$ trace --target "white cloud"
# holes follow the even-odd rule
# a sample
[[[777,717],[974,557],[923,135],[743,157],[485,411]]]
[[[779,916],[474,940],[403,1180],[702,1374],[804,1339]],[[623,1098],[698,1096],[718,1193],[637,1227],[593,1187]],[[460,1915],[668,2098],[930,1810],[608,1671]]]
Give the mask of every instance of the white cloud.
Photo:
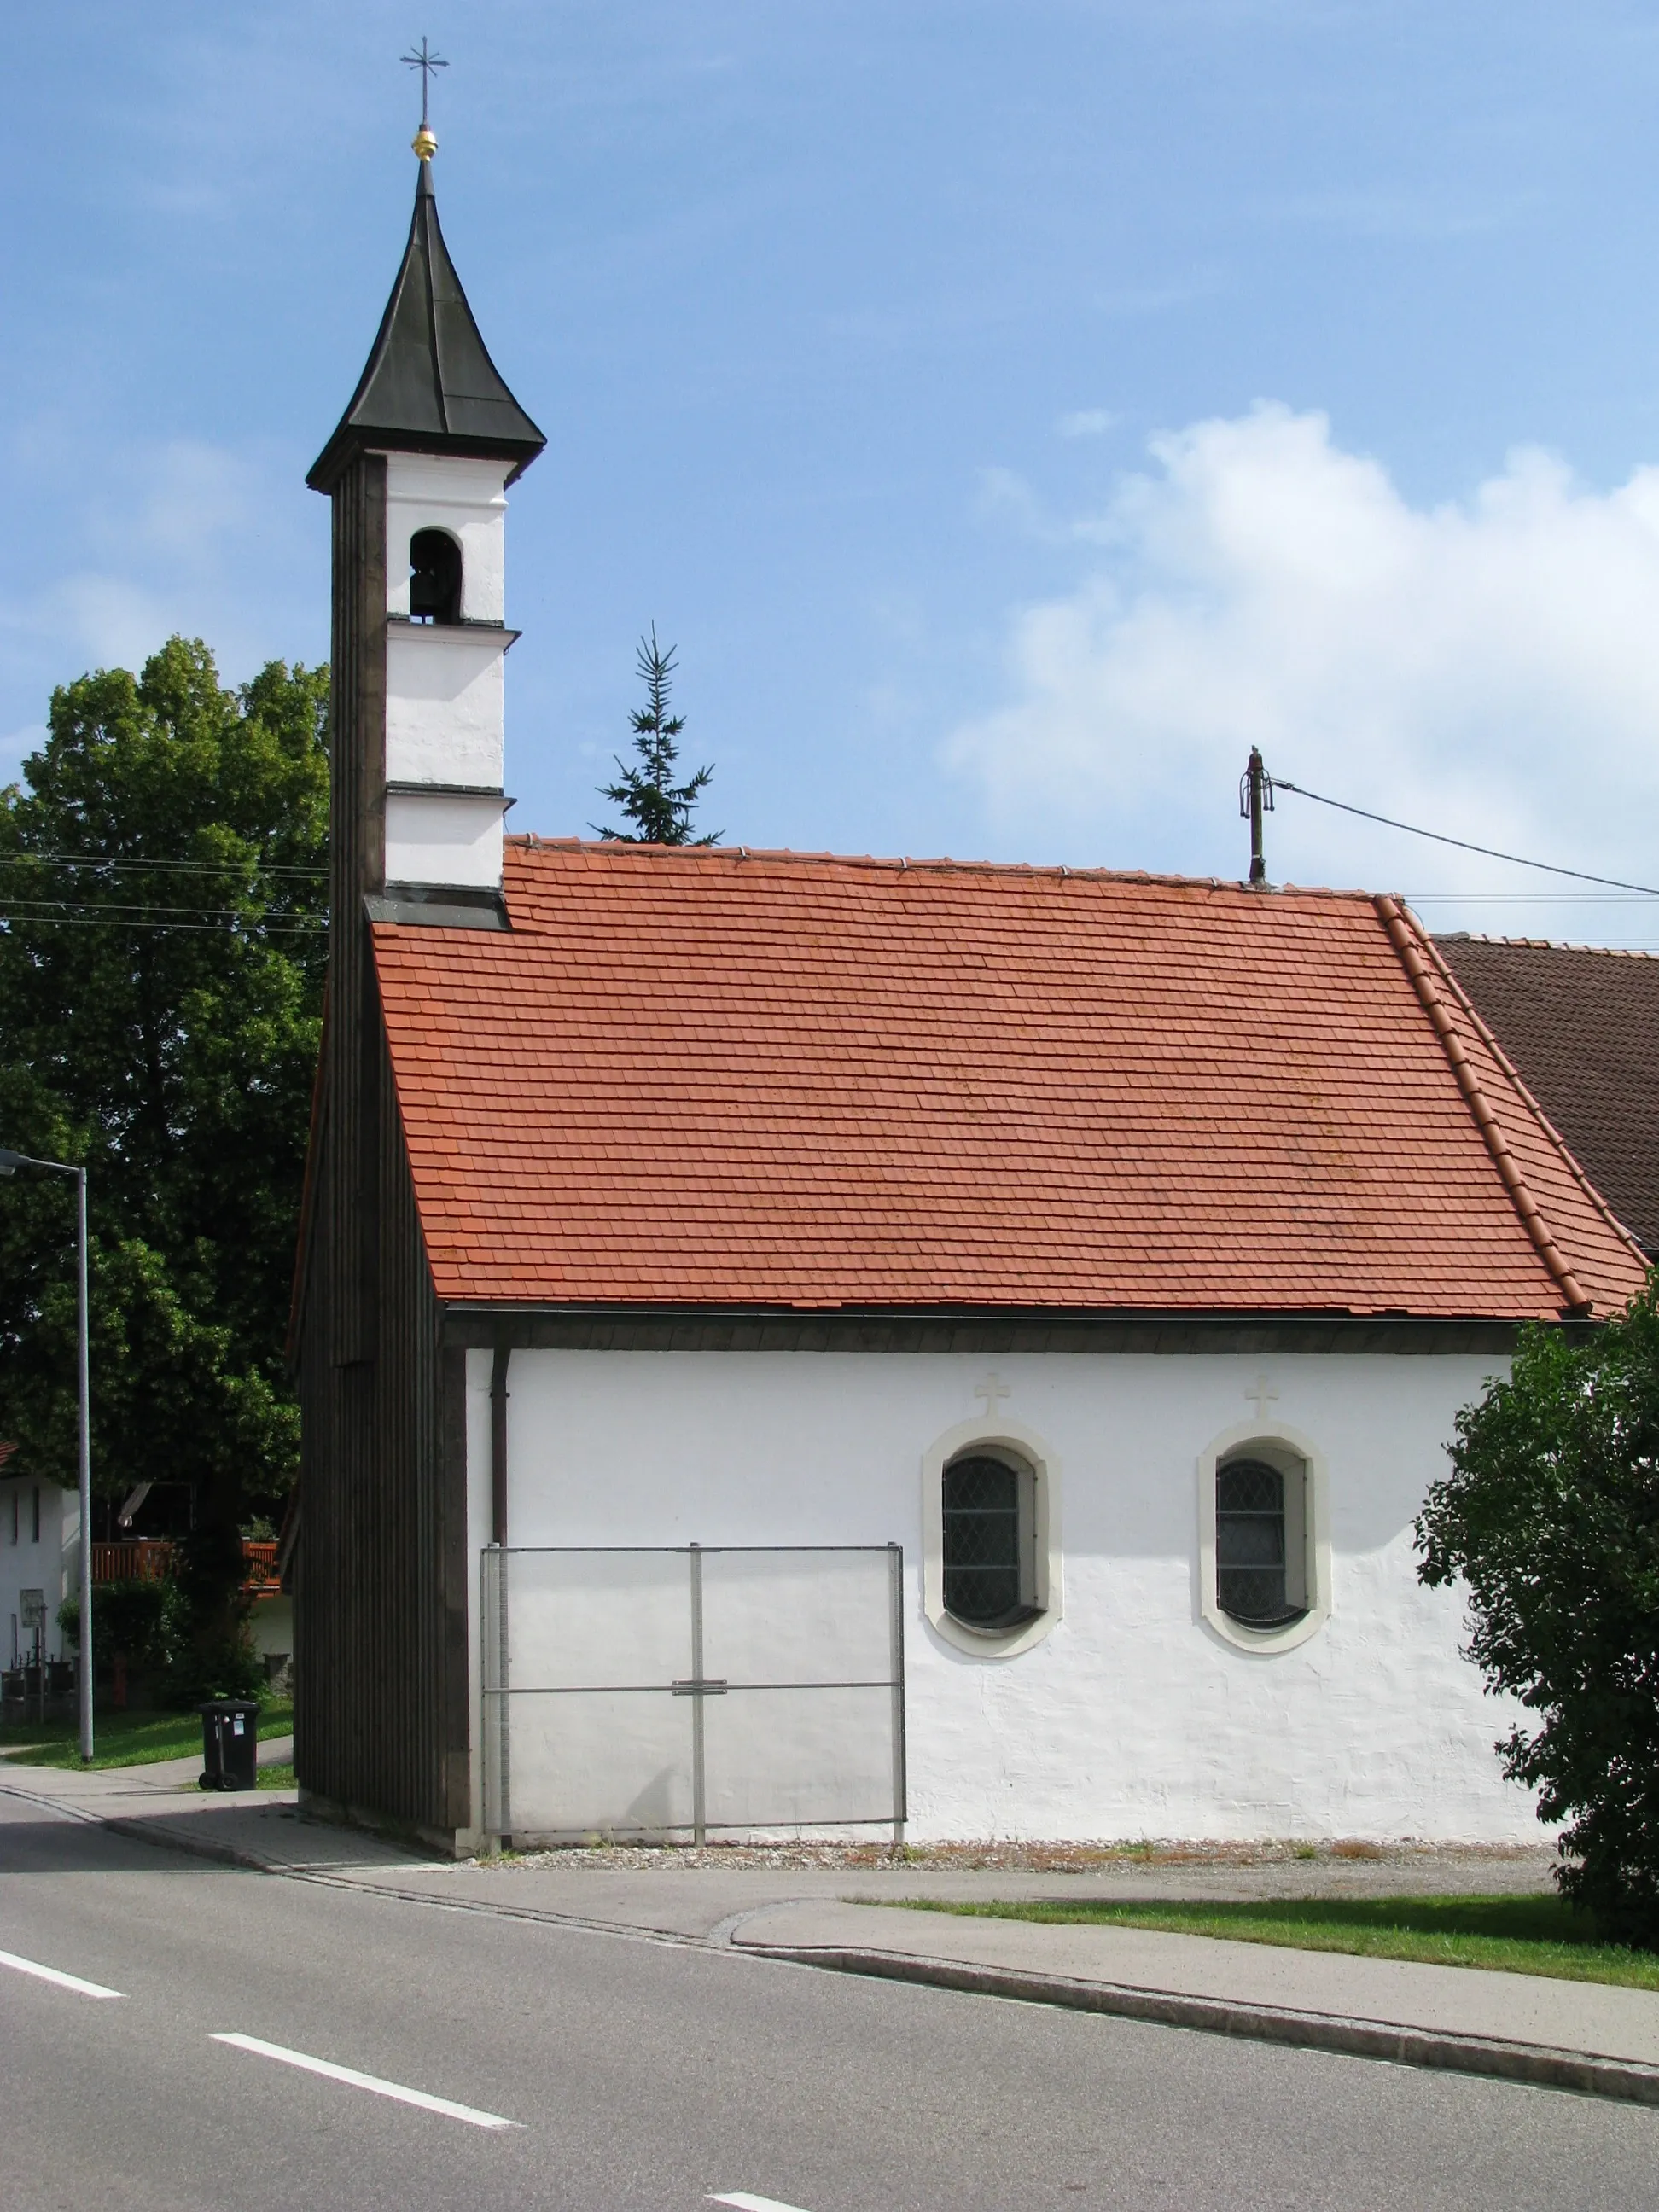
[[[318,543],[318,521],[275,477],[272,458],[260,450],[242,453],[191,439],[131,447],[92,483],[83,478],[62,498],[58,536],[30,570],[16,570],[0,604],[0,684],[21,699],[45,701],[52,688],[94,666],[137,668],[174,631],[208,639],[226,682],[242,681],[270,655],[317,657],[325,643],[326,543]],[[32,458],[51,454],[51,424],[32,435]],[[301,532],[307,520],[313,525],[309,543]],[[0,744],[0,774],[6,773],[7,756]]]
[[[63,637],[91,666],[138,668],[167,634],[167,611],[163,599],[126,577],[85,571],[64,579],[38,603],[33,613],[41,628]]]
[[[981,520],[1003,522],[1024,534],[1044,542],[1064,541],[1072,532],[1053,522],[1024,476],[1002,465],[987,465],[978,471],[975,511]]]
[[[0,787],[20,780],[22,762],[43,744],[48,733],[44,725],[29,725],[0,736]]]
[[[216,562],[221,554],[217,540],[246,531],[258,514],[262,483],[260,471],[246,456],[198,441],[179,439],[143,456],[135,471],[136,521],[146,544],[158,554],[198,567]]]
[[[1325,418],[1265,404],[1242,419],[1207,421],[1152,442],[1155,471],[1125,480],[1105,512],[1077,527],[1100,550],[1098,568],[1068,594],[1018,612],[1009,641],[1010,703],[953,734],[946,757],[979,779],[1000,814],[1052,817],[1056,800],[1112,829],[1115,863],[1237,867],[1231,795],[1249,746],[1260,744],[1271,768],[1321,791],[1462,837],[1644,883],[1659,880],[1652,825],[1659,797],[1659,468],[1642,468],[1611,493],[1585,489],[1549,454],[1522,450],[1466,502],[1414,507],[1378,463],[1336,447]],[[1516,891],[1529,883],[1515,872],[1362,825],[1287,796],[1273,823],[1279,852],[1301,878]],[[1145,849],[1117,850],[1129,833]]]
[[[1120,416],[1109,410],[1097,408],[1073,411],[1060,416],[1055,425],[1058,434],[1067,439],[1091,438],[1104,435],[1118,422]]]

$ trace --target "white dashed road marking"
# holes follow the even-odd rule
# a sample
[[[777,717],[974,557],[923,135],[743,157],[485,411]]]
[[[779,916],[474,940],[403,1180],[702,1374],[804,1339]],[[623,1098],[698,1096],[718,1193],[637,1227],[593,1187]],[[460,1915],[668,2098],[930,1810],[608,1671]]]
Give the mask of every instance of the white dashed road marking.
[[[0,1965],[91,1998],[103,2000],[119,1999],[123,1993],[9,1953],[0,1951]]]
[[[240,2033],[220,2033],[210,2039],[253,2055],[261,2056],[332,2081],[483,2129],[495,2130],[518,2128],[518,2122]]]
[[[708,2202],[735,2209],[735,2212],[801,2212],[801,2208],[787,2205],[779,2201],[746,2192],[740,2191],[709,2196]]]

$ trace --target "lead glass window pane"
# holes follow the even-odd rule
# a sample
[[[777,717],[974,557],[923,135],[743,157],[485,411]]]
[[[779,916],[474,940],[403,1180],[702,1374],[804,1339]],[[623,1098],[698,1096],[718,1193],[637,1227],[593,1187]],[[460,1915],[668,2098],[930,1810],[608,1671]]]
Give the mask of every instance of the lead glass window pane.
[[[1300,1617],[1303,1608],[1288,1601],[1286,1571],[1285,1476],[1261,1460],[1240,1460],[1218,1469],[1216,1480],[1216,1601],[1219,1609],[1248,1626],[1279,1626]]]
[[[944,1596],[946,1611],[972,1626],[990,1628],[1011,1625],[1030,1616],[1032,1609],[1021,1604],[1019,1479],[1015,1468],[988,1456],[959,1460],[945,1469],[943,1479]]]

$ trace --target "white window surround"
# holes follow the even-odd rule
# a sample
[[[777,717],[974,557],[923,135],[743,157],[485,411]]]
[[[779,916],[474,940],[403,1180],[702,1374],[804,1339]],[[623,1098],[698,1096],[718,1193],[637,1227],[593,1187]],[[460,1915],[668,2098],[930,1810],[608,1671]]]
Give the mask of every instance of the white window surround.
[[[1328,1471],[1323,1455],[1310,1438],[1281,1422],[1267,1430],[1257,1421],[1246,1421],[1212,1438],[1198,1458],[1199,1609],[1202,1620],[1218,1638],[1236,1649],[1260,1656],[1290,1650],[1310,1640],[1323,1626],[1333,1610]],[[1299,1619],[1277,1628],[1254,1630],[1222,1612],[1216,1600],[1216,1480],[1218,1467],[1231,1458],[1255,1456],[1279,1468],[1290,1481],[1300,1475],[1304,1485],[1302,1564],[1308,1607]],[[1287,1499],[1286,1536],[1291,1535],[1296,1516]]]
[[[935,1440],[924,1455],[922,1464],[923,1602],[926,1617],[944,1641],[975,1658],[1003,1660],[1015,1656],[1044,1639],[1062,1615],[1060,1467],[1045,1440],[1005,1413],[963,1422]],[[950,1615],[944,1605],[943,1478],[946,1465],[973,1449],[994,1455],[1000,1446],[1031,1470],[1035,1479],[1035,1602],[1041,1609],[1036,1617],[1006,1632],[977,1631]]]

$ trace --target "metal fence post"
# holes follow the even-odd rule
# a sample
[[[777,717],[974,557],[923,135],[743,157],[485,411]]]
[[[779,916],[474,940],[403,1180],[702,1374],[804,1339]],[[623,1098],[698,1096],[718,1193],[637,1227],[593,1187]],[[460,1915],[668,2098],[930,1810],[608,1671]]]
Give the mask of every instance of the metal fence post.
[[[690,1581],[691,1625],[691,1677],[693,1831],[695,1846],[702,1847],[706,1839],[705,1741],[704,1694],[702,1556],[701,1546],[694,1541],[690,1547]]]
[[[902,1844],[908,1814],[908,1784],[905,1722],[905,1677],[903,1552],[899,1544],[888,1545],[890,1608],[890,1671],[892,1704],[893,1838],[895,1850]]]
[[[507,1587],[507,1553],[503,1547],[492,1543],[481,1553],[482,1701],[481,1723],[484,1829],[487,1837],[498,1850],[511,1834]]]

